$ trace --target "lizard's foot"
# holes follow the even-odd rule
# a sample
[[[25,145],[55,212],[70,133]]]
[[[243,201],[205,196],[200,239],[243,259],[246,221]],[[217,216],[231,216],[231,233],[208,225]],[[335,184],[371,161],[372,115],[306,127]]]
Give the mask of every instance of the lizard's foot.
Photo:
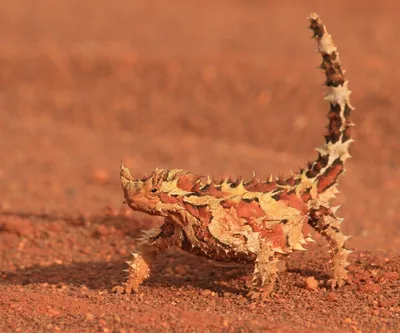
[[[271,298],[271,294],[273,290],[273,285],[269,288],[267,288],[267,286],[262,287],[264,288],[258,289],[253,289],[255,288],[250,289],[246,296],[248,299],[255,300],[263,301],[267,300]]]
[[[351,280],[347,276],[345,277],[333,278],[328,280],[327,283],[328,285],[332,290],[341,288],[342,287],[346,284],[350,284]]]
[[[267,300],[271,298],[271,294],[273,291],[275,287],[275,277],[274,279],[270,279],[270,281],[261,285],[259,285],[253,284],[250,289],[246,296],[250,299],[255,300],[260,300],[262,301]],[[254,280],[253,283],[255,282]]]
[[[121,285],[113,287],[111,291],[114,293],[119,294],[130,294],[137,293],[139,289],[139,284],[128,281]]]

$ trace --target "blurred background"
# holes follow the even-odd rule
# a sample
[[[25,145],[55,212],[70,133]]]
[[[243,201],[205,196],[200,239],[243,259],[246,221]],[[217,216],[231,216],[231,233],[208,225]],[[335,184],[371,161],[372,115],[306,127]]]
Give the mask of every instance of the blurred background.
[[[251,177],[253,169],[261,177],[279,173],[286,175],[317,156],[313,148],[322,144],[328,106],[323,99],[323,73],[316,69],[321,62],[305,20],[311,11],[319,13],[338,47],[349,78],[353,104],[356,108],[354,115],[356,141],[351,150],[353,158],[347,165],[347,173],[342,179],[340,202],[346,203],[340,213],[346,217],[344,231],[354,236],[352,246],[395,250],[400,244],[400,197],[398,193],[400,185],[400,117],[397,87],[400,77],[398,62],[400,57],[398,3],[394,1],[335,1],[197,0],[87,1],[15,0],[0,3],[0,209],[4,212],[71,214],[100,211],[106,205],[119,209],[123,200],[119,182],[119,164],[122,159],[137,177],[157,167],[185,168],[197,173]]]

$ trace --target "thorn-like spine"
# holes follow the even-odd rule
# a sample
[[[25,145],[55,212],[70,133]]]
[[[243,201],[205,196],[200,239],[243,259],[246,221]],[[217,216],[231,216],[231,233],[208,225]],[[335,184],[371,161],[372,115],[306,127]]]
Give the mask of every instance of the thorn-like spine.
[[[299,241],[298,243],[296,243],[293,247],[294,250],[301,251],[306,251],[306,250]]]
[[[304,239],[309,243],[315,243],[315,241],[311,236],[311,235],[308,236]]]
[[[281,254],[285,254],[285,253],[281,247],[275,247],[277,248],[273,248],[272,250],[277,253]]]
[[[348,240],[349,238],[350,240],[351,236],[343,236],[345,242],[349,241]]]

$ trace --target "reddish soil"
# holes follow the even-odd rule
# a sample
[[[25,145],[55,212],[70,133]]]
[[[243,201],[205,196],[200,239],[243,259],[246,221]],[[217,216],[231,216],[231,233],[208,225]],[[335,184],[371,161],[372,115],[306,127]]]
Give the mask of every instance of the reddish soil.
[[[0,260],[0,332],[161,332],[400,332],[400,167],[400,105],[395,84],[400,81],[398,1],[250,1],[228,0],[118,1],[112,2],[84,1],[16,0],[0,4]],[[353,92],[355,140],[345,176],[341,180],[341,215],[345,217],[344,232],[353,236],[348,246],[353,249],[350,268],[353,283],[337,291],[326,290],[323,282],[329,278],[329,258],[323,241],[289,258],[272,298],[268,302],[249,301],[244,297],[250,277],[248,267],[228,267],[173,251],[160,255],[151,278],[143,285],[140,294],[120,296],[110,293],[111,288],[124,280],[124,262],[135,248],[134,241],[139,231],[158,223],[157,219],[127,211],[122,202],[118,171],[121,158],[137,176],[158,166],[182,167],[200,173],[242,175],[249,177],[254,169],[262,177],[296,168],[316,156],[312,148],[321,145],[328,106],[323,100],[323,74],[315,69],[320,61],[305,20],[310,11],[318,11],[339,46]]]

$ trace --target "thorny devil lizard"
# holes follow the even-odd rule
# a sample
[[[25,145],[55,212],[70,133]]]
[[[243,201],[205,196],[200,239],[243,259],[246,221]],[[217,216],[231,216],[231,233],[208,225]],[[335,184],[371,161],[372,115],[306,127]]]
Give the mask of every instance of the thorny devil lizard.
[[[157,252],[175,246],[192,253],[216,260],[234,262],[255,263],[249,297],[268,297],[273,290],[278,271],[277,264],[279,255],[286,255],[295,250],[304,250],[303,244],[313,241],[307,230],[308,225],[321,234],[329,243],[333,266],[332,277],[328,282],[332,288],[340,287],[348,281],[347,266],[347,257],[350,251],[345,248],[347,237],[340,230],[342,219],[335,214],[337,207],[331,207],[330,202],[337,192],[338,177],[344,172],[344,163],[349,157],[348,148],[352,140],[350,136],[350,115],[353,108],[349,102],[350,92],[338,54],[330,35],[317,14],[313,13],[309,16],[310,27],[318,44],[318,52],[322,55],[323,61],[321,67],[325,72],[327,78],[325,83],[329,90],[325,98],[330,104],[328,131],[325,137],[325,144],[318,150],[318,158],[303,169],[287,178],[271,178],[263,182],[255,177],[250,182],[224,180],[216,182],[180,169],[167,170],[157,169],[148,177],[134,179],[130,174],[128,169],[121,164],[121,182],[126,202],[133,210],[165,217],[165,223],[160,227],[146,231],[131,261],[127,262],[129,275],[126,282],[112,289],[118,293],[128,293],[137,292],[140,284],[149,277],[152,260]]]

